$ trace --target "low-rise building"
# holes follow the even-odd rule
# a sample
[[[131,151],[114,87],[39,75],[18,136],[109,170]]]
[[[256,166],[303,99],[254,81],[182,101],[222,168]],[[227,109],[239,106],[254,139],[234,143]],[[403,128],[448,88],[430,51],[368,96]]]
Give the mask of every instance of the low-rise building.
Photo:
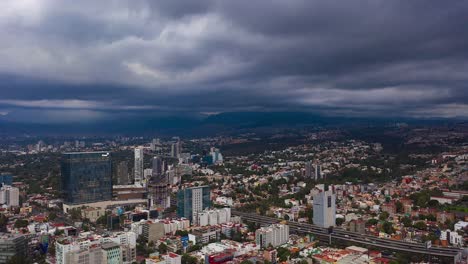
[[[97,207],[89,207],[81,210],[82,217],[88,219],[89,219],[89,221],[94,223],[95,222],[102,216],[105,216],[105,209],[104,209]]]

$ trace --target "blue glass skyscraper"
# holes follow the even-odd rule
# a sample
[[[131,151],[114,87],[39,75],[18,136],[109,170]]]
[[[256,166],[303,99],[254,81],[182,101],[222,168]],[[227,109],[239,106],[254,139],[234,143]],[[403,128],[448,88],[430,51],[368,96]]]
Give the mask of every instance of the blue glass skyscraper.
[[[112,168],[110,152],[75,152],[71,153],[63,153],[61,168],[62,189],[64,196],[64,203],[69,205],[88,203],[103,201],[107,201],[112,199]]]
[[[202,211],[207,208],[211,207],[210,190],[210,186],[199,186],[197,187],[186,188],[178,191],[177,196],[177,216],[182,217],[188,218],[192,222],[196,217],[197,213]]]

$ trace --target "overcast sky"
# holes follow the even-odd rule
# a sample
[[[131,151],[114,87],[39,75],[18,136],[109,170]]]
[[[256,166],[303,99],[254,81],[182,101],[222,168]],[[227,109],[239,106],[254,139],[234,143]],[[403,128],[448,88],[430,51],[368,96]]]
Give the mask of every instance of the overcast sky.
[[[309,111],[330,115],[365,116],[439,117],[468,117],[468,1],[390,1],[386,0],[350,1],[275,0],[271,1],[222,1],[218,0],[160,1],[131,0],[127,1],[78,1],[1,0],[0,5],[0,120],[28,122],[60,122],[93,121],[129,116],[207,114],[231,111]]]

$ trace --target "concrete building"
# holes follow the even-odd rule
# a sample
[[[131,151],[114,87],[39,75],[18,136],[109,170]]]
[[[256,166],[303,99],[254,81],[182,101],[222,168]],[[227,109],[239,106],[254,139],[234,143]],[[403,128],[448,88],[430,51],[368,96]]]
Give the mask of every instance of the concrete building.
[[[140,183],[143,181],[144,177],[143,178],[144,166],[144,155],[143,148],[139,147],[140,148],[135,148],[134,153],[135,164],[134,165],[134,179],[135,183]]]
[[[305,161],[305,173],[304,177],[307,178],[311,178],[309,179],[315,178],[315,173],[312,162],[311,161],[307,161],[306,163]]]
[[[177,142],[172,144],[171,147],[171,157],[178,158],[180,153],[181,153],[181,143],[182,142],[178,141]]]
[[[126,161],[122,161],[120,162],[119,162],[116,169],[117,179],[117,184],[120,185],[126,185],[131,184],[131,180],[129,176],[128,167],[128,165]]]
[[[101,246],[103,253],[103,259],[102,263],[113,264],[119,264],[123,263],[122,255],[122,251],[120,245],[112,242],[108,242],[101,245]]]
[[[12,257],[16,255],[21,256],[27,256],[28,250],[28,243],[27,239],[24,235],[16,234],[4,233],[0,233],[0,264],[4,264],[8,262]]]
[[[170,252],[168,253],[170,254],[164,255],[162,257],[166,264],[181,264],[182,257],[180,255]]]
[[[166,233],[165,232],[164,225],[162,222],[158,222],[146,221],[142,226],[142,234],[145,239],[149,242],[155,242],[159,240],[160,238],[164,237]]]
[[[318,226],[327,228],[331,226],[335,226],[336,218],[336,197],[333,186],[331,186],[328,191],[321,191],[317,194],[313,196],[313,213],[314,211],[313,219],[313,223]]]
[[[15,187],[5,185],[0,188],[0,204],[3,204],[9,207],[15,207],[19,206],[19,189]]]
[[[262,227],[256,231],[255,236],[256,244],[262,248],[266,248],[270,245],[277,247],[288,242],[289,238],[289,226],[280,224],[274,224],[267,227]]]
[[[359,220],[351,220],[349,223],[349,231],[354,232],[361,234],[365,234],[365,221],[361,219],[357,219]]]
[[[316,164],[315,167],[315,180],[322,179],[323,179],[322,170],[322,168],[320,164]]]
[[[68,237],[55,241],[56,251],[56,264],[72,264],[76,263],[85,264],[99,264],[116,263],[129,264],[136,261],[136,234],[132,232],[121,232],[108,236],[104,236],[89,234],[76,238]]]
[[[200,243],[205,244],[206,244],[212,241],[217,241],[220,239],[221,233],[221,228],[217,226],[206,226],[202,227],[197,227],[192,229],[192,233],[190,234],[189,235],[189,240],[190,240],[196,244]]]
[[[89,219],[90,222],[95,223],[99,217],[106,215],[105,214],[105,209],[101,208],[88,207],[88,208],[81,209],[81,214],[83,218]]]
[[[200,226],[213,225],[223,224],[226,223],[230,222],[231,214],[231,208],[220,208],[222,209],[206,210],[202,211],[197,214],[197,218],[195,222]]]
[[[157,208],[163,210],[170,207],[169,184],[165,171],[165,164],[160,157],[157,156],[153,158],[152,165],[152,176],[148,184],[148,200],[150,208]]]
[[[85,264],[103,263],[107,263],[108,262],[103,262],[103,252],[101,248],[99,247],[91,247],[93,248],[85,249],[81,249],[73,251],[67,252],[64,256],[63,262],[60,263],[68,263],[72,264],[76,263]]]

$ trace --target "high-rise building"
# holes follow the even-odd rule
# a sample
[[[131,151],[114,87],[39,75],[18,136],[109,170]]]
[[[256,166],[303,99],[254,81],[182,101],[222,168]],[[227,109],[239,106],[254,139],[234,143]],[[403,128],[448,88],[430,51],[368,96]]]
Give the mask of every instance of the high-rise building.
[[[211,148],[210,154],[212,158],[212,163],[215,164],[222,164],[223,162],[223,157],[219,150],[220,149],[215,148]]]
[[[112,199],[112,168],[110,152],[72,152],[74,153],[63,153],[61,169],[62,189],[64,196],[64,204],[73,205],[96,202],[103,201],[107,201]]]
[[[314,178],[314,174],[313,165],[311,161],[307,161],[305,164],[305,178]]]
[[[330,186],[328,191],[324,191],[320,190],[320,192],[313,196],[313,213],[314,211],[313,219],[313,223],[318,226],[327,228],[331,226],[335,226],[336,220],[336,195],[333,186]]]
[[[143,179],[144,165],[144,155],[143,148],[135,148],[134,153],[135,160],[134,169],[134,177],[135,183],[141,183]]]
[[[180,217],[184,217],[192,221],[197,219],[197,214],[205,209],[211,206],[210,194],[210,190],[209,186],[200,186],[196,187],[192,187],[183,189],[178,191],[177,196],[177,215]]]
[[[128,171],[128,166],[126,161],[122,161],[118,163],[117,168],[117,184],[120,185],[126,185],[131,184],[131,183]]]
[[[160,178],[164,171],[163,166],[164,166],[163,161],[159,156],[155,156],[152,161],[152,177],[155,178]]]
[[[315,167],[315,180],[322,179],[322,175],[321,166],[320,164],[316,164]]]
[[[178,158],[180,153],[181,153],[181,143],[179,139],[177,142],[172,144],[171,147],[171,157]]]
[[[270,246],[277,247],[288,242],[289,238],[289,226],[280,224],[274,224],[267,227],[263,227],[255,231],[255,236],[256,244],[262,248],[266,248]]]
[[[19,189],[15,187],[5,185],[0,188],[0,204],[3,204],[9,207],[15,206],[19,206]]]
[[[19,256],[27,256],[28,250],[28,241],[25,235],[18,234],[4,233],[0,233],[0,263],[8,263],[11,258],[16,255]]]
[[[169,184],[164,168],[164,163],[160,157],[156,155],[153,160],[152,176],[148,184],[148,192],[149,204],[151,208],[157,208],[164,209],[170,206],[169,196],[168,191],[169,193]]]

